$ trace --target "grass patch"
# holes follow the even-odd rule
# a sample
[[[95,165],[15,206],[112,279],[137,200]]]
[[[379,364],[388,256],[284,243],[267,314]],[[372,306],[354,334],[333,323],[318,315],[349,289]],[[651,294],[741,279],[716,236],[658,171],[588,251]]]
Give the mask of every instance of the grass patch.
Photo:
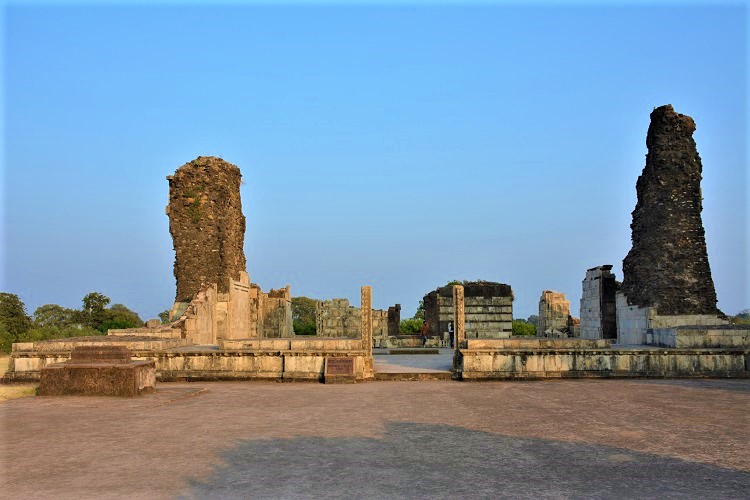
[[[10,358],[10,356],[6,354],[0,354],[0,377],[3,377],[8,369]]]
[[[0,402],[12,399],[33,396],[36,394],[37,386],[32,384],[10,385],[1,384],[0,387]]]
[[[32,396],[36,394],[37,384],[24,384],[10,385],[0,384],[0,401],[4,401],[17,398]],[[0,377],[4,376],[8,368],[10,356],[6,355],[0,355]]]

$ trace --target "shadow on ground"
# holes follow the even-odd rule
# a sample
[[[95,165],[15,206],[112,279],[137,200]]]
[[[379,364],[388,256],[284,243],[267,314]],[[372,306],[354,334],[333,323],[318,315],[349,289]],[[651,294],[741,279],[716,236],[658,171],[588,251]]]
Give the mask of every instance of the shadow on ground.
[[[507,437],[445,425],[434,426],[414,423],[393,423],[388,425],[384,439],[299,437],[291,439],[254,440],[242,442],[221,456],[226,463],[204,482],[193,481],[187,498],[496,498],[540,498],[544,497],[593,498],[743,498],[750,489],[750,474],[714,466],[608,447],[536,439]]]

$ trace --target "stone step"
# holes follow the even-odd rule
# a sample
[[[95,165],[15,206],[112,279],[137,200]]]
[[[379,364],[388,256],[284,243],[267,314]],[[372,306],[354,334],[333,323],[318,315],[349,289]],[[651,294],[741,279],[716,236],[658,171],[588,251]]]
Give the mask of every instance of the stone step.
[[[436,355],[440,353],[438,349],[434,348],[415,348],[411,349],[407,348],[401,349],[390,349],[389,352],[390,355],[410,355],[417,354],[432,355]]]

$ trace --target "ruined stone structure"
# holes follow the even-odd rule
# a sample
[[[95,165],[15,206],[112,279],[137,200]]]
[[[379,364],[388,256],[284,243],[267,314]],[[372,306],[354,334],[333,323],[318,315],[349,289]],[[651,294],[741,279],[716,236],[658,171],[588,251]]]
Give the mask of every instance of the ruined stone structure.
[[[69,360],[44,366],[40,371],[40,384],[38,394],[44,396],[72,395],[89,396],[111,396],[130,397],[153,391],[156,380],[156,365],[154,360],[132,360],[130,350],[123,346],[100,345],[96,346],[75,346],[71,352]]]
[[[245,218],[242,212],[240,193],[241,174],[238,167],[216,157],[199,157],[177,169],[174,175],[168,177],[170,202],[165,211],[169,218],[175,253],[174,273],[177,281],[176,301],[169,316],[184,337],[197,344],[217,344],[220,340],[288,337],[293,335],[290,287],[263,293],[258,285],[252,284],[247,272],[244,251]]]
[[[544,290],[541,296],[538,307],[538,316],[537,335],[548,337],[563,337],[572,336],[572,332],[573,319],[570,314],[570,302],[564,298],[566,294],[548,290]]]
[[[387,315],[387,336],[398,336],[400,333],[400,320],[401,304],[397,304],[388,308]]]
[[[717,299],[708,260],[704,230],[701,217],[702,205],[701,187],[702,165],[692,135],[696,127],[692,118],[675,112],[670,104],[653,109],[646,140],[648,151],[645,167],[636,184],[638,201],[633,212],[632,233],[632,248],[624,260],[622,290],[629,304],[641,307],[654,307],[658,315],[718,315]]]
[[[246,271],[246,261],[244,251],[245,218],[242,212],[240,193],[241,172],[237,166],[215,157],[199,157],[177,169],[174,175],[167,177],[169,184],[169,204],[166,209],[175,251],[174,273],[177,283],[176,302],[189,302],[207,285],[216,284],[218,293],[222,294],[229,293],[230,279],[239,281],[241,272]]]
[[[587,270],[585,278],[582,283],[583,289],[580,310],[580,337],[586,339],[617,339],[616,312],[616,295],[619,285],[611,271],[613,265],[604,265]]]
[[[631,225],[633,246],[623,262],[623,283],[616,297],[618,342],[622,344],[643,344],[647,342],[648,330],[686,325],[711,326],[727,323],[716,306],[717,300],[708,260],[704,231],[701,218],[702,204],[701,188],[702,166],[692,135],[696,125],[690,117],[675,112],[670,104],[653,110],[646,140],[648,151],[645,167],[635,186],[638,198]]]
[[[361,309],[350,305],[348,299],[342,298],[337,298],[323,301],[318,301],[316,309],[316,336],[332,338],[358,338],[361,334]],[[377,338],[383,338],[388,336],[388,311],[380,310],[372,310],[372,322],[373,336]]]
[[[512,336],[512,310],[513,294],[510,285],[492,282],[474,282],[463,285],[465,297],[465,326],[467,338],[503,338]],[[426,295],[423,299],[426,320],[429,328],[428,336],[444,337],[448,331],[448,324],[454,321],[453,314],[453,286],[449,285],[437,289]]]

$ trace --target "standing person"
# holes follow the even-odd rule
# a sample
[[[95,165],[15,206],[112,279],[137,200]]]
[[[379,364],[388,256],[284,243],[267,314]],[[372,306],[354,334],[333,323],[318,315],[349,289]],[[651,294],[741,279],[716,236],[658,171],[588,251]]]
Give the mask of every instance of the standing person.
[[[426,347],[427,338],[429,327],[429,322],[425,321],[422,326],[420,330],[420,333],[422,341],[422,347]]]
[[[448,330],[450,343],[450,347],[453,348],[454,346],[454,336],[453,323],[452,321],[448,323]]]

